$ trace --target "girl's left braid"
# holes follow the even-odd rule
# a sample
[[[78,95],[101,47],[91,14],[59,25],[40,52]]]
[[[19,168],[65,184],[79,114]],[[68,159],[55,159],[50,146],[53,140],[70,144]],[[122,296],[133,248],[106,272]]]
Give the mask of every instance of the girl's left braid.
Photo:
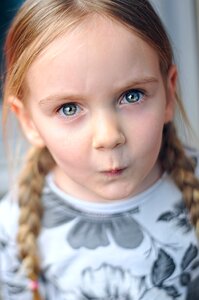
[[[195,169],[196,165],[193,159],[186,155],[185,150],[182,144],[177,135],[175,127],[173,123],[170,123],[165,126],[163,134],[163,142],[160,154],[160,161],[164,170],[166,170],[171,176],[176,184],[182,192],[185,203],[189,211],[192,222],[196,228],[199,237],[199,181],[195,174]]]

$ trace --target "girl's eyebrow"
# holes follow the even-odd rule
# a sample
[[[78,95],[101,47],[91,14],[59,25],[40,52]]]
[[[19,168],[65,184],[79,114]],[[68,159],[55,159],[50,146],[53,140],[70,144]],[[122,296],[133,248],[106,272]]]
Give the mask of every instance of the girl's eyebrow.
[[[124,90],[129,88],[133,88],[134,86],[138,86],[144,84],[157,83],[159,81],[158,78],[154,77],[145,77],[143,78],[134,80],[130,80],[126,82],[116,89],[120,90]]]
[[[83,99],[85,98],[81,96],[83,95],[77,94],[64,93],[62,94],[58,94],[50,95],[38,101],[40,106],[47,105],[45,104],[49,104],[53,103],[52,104],[59,101],[61,102],[65,100],[67,101],[74,102],[72,101],[77,101],[79,99]]]
[[[58,94],[50,95],[40,100],[39,101],[39,105],[43,106],[44,105],[47,103],[50,104],[50,102],[53,103],[59,101],[69,100],[70,101],[76,101],[79,99],[84,100],[85,97],[81,94],[76,93],[78,94],[62,93],[64,94]],[[158,78],[154,77],[146,77],[144,78],[131,81],[128,81],[124,83],[120,84],[120,86],[114,88],[117,94],[125,90],[133,88],[133,86],[136,86],[144,84],[156,83],[159,81]]]

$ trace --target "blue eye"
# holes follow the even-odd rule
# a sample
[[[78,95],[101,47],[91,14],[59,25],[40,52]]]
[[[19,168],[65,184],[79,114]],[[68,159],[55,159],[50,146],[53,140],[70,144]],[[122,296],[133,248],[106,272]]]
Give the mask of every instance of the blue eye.
[[[68,117],[76,115],[78,113],[80,109],[77,104],[73,103],[68,103],[63,105],[59,108],[58,113],[60,113],[61,116],[65,116]]]
[[[134,89],[135,90],[131,90],[127,92],[123,95],[123,99],[122,100],[124,104],[124,102],[127,103],[137,103],[141,101],[144,96],[144,93],[142,91]]]

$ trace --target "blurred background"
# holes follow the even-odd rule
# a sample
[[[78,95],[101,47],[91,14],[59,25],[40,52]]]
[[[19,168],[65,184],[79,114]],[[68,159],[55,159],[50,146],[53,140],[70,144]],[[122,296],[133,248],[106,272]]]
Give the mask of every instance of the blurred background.
[[[180,135],[184,139],[185,143],[191,143],[199,148],[199,56],[198,58],[199,50],[199,0],[150,0],[161,17],[164,24],[169,34],[173,46],[175,57],[175,61],[178,65],[180,85],[181,95],[188,115],[195,134],[193,137],[191,142],[186,140],[186,133],[183,127],[179,124]],[[23,0],[0,0],[0,65],[2,71],[3,59],[2,50],[5,36],[9,25],[12,19]],[[10,180],[8,174],[5,151],[3,149],[2,133],[0,136],[0,195],[4,194],[7,191]],[[0,107],[0,113],[1,111],[1,105]]]
[[[10,23],[23,1],[24,0],[0,0],[0,70],[1,74],[0,81],[0,120],[1,118],[1,110],[2,112],[1,105],[1,98],[2,94],[1,92],[2,84],[2,80],[1,80],[3,73],[3,46],[6,33]],[[2,126],[1,121],[0,124],[0,176],[0,197],[8,190],[11,176],[11,172],[9,171],[8,162],[8,158],[6,154],[5,147],[5,143],[3,143]]]

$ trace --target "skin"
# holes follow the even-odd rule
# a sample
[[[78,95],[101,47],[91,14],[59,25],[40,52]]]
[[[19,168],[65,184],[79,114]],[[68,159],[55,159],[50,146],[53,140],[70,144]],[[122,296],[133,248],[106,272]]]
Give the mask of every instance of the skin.
[[[81,24],[53,42],[45,50],[32,64],[27,74],[26,83],[29,91],[26,100],[27,106],[23,105],[20,99],[15,99],[13,106],[27,137],[32,144],[39,147],[46,145],[56,162],[56,167],[53,172],[56,184],[64,191],[83,200],[97,202],[108,202],[116,200],[129,198],[149,188],[162,175],[158,160],[158,156],[161,146],[163,125],[173,119],[176,78],[176,66],[171,67],[167,78],[163,80],[159,65],[159,58],[154,49],[134,33],[122,25],[105,17],[96,15],[85,20]]]

